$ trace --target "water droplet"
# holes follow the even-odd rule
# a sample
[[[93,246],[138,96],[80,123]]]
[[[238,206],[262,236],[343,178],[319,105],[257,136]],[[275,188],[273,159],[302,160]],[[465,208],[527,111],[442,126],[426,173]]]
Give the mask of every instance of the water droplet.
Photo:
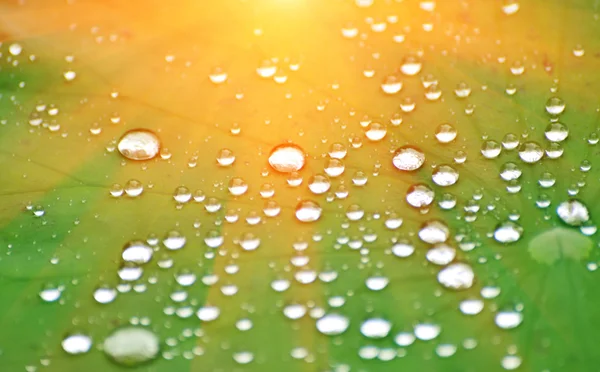
[[[33,215],[36,217],[41,217],[45,214],[45,210],[43,206],[41,205],[37,205],[32,208]]]
[[[251,363],[254,359],[254,355],[252,352],[248,351],[240,351],[242,352],[237,352],[233,354],[233,359],[239,364],[245,365],[246,364]]]
[[[468,84],[464,82],[460,82],[455,89],[455,94],[457,98],[464,98],[468,97],[471,93],[471,89],[469,85]]]
[[[97,287],[94,292],[93,296],[96,301],[97,302],[101,304],[106,304],[110,303],[114,301],[117,295],[117,290],[108,286],[104,285]]]
[[[210,73],[209,76],[210,81],[215,84],[220,84],[224,83],[227,79],[228,75],[226,71],[225,71],[220,67],[214,67]]]
[[[173,196],[174,200],[178,203],[183,204],[188,202],[191,200],[192,196],[191,192],[187,187],[183,186],[180,186],[175,189]]]
[[[206,305],[202,307],[196,312],[197,317],[201,320],[205,322],[208,322],[216,320],[219,316],[220,314],[220,310],[217,306]]]
[[[555,97],[550,97],[546,103],[546,111],[551,115],[555,115],[553,116],[559,115],[564,111],[566,106],[564,102],[561,98]]]
[[[425,96],[427,100],[431,101],[435,101],[439,99],[442,95],[442,92],[438,84],[432,84],[432,85],[425,89]]]
[[[535,142],[531,141],[530,142],[526,142],[521,145],[518,150],[519,156],[524,162],[529,163],[535,163],[539,161],[544,156],[544,152],[541,146]]]
[[[434,199],[435,194],[433,190],[429,186],[425,184],[415,184],[411,185],[407,191],[406,198],[407,203],[413,207],[418,208],[423,208],[431,205]]]
[[[446,187],[444,186],[449,186],[453,185],[457,182],[459,177],[459,173],[455,169],[448,165],[440,165],[433,171],[432,178],[433,181],[436,185]]]
[[[298,203],[295,212],[296,218],[301,222],[313,222],[318,220],[321,216],[322,210],[318,203],[310,200],[305,200]]]
[[[413,76],[417,74],[421,71],[422,64],[421,60],[415,55],[407,55],[403,60],[400,69],[402,73],[408,76]]]
[[[325,335],[332,336],[339,335],[345,332],[349,326],[350,322],[349,318],[339,314],[328,314],[318,319],[316,323],[316,327],[318,331]]]
[[[402,171],[414,171],[420,168],[424,164],[425,160],[425,154],[419,149],[413,146],[408,145],[401,147],[395,151],[392,161],[393,165],[398,169]]]
[[[218,151],[217,158],[216,158],[218,165],[219,165],[223,167],[231,166],[234,162],[235,160],[235,156],[231,150],[226,148],[224,148]]]
[[[523,316],[520,312],[513,310],[503,310],[505,311],[500,311],[496,314],[495,318],[495,322],[497,326],[503,329],[512,329],[517,327],[521,324],[523,320]]]
[[[105,340],[103,344],[103,351],[112,361],[120,365],[134,367],[150,361],[156,358],[159,352],[160,347],[158,337],[151,331],[147,329],[138,327],[128,326],[127,327],[119,328],[112,332]]]
[[[441,244],[437,244],[427,252],[426,257],[428,261],[432,263],[437,265],[444,266],[448,264],[453,261],[456,256],[456,249],[453,247],[443,243],[439,243]]]
[[[497,142],[492,140],[488,140],[483,143],[481,150],[482,155],[486,158],[488,159],[492,159],[498,157],[502,149],[501,145]]]
[[[272,168],[279,172],[288,173],[298,171],[304,167],[305,163],[305,153],[299,146],[291,144],[284,144],[274,147],[269,156],[268,161]]]
[[[403,85],[401,80],[397,75],[393,74],[385,77],[384,80],[381,85],[381,88],[384,93],[391,95],[398,93],[402,88]]]
[[[516,355],[507,355],[502,358],[501,363],[502,367],[507,370],[514,370],[520,367],[522,363],[522,359],[520,356]]]
[[[520,7],[518,0],[504,0],[504,2],[502,6],[502,11],[507,15],[512,15],[516,13],[519,9]]]
[[[264,59],[261,63],[257,69],[257,74],[261,77],[267,79],[265,78],[270,78],[274,76],[277,71],[277,66],[273,61],[269,59]]]
[[[327,158],[324,168],[324,172],[330,177],[337,177],[343,174],[345,169],[345,167],[343,161],[339,159],[333,158],[329,158],[328,160]]]
[[[415,249],[414,245],[410,243],[411,242],[405,240],[401,240],[393,245],[392,248],[392,252],[395,256],[399,257],[404,258],[408,257],[414,253]]]
[[[391,323],[387,320],[380,318],[372,318],[363,322],[360,328],[360,332],[366,337],[376,339],[382,338],[386,337],[389,333],[391,329]]]
[[[137,129],[126,132],[118,142],[118,151],[125,157],[132,160],[139,160],[139,161],[152,159],[159,153],[160,147],[160,139],[152,132],[145,129]]]
[[[557,207],[557,213],[561,220],[567,224],[573,226],[579,226],[588,221],[590,217],[589,216],[589,212],[587,206],[580,201],[575,199],[571,199],[563,202]]]
[[[419,230],[418,234],[420,239],[424,242],[430,244],[444,243],[449,237],[450,232],[448,228],[445,223],[440,220],[429,220],[422,225]]]
[[[311,177],[308,183],[308,186],[311,192],[318,195],[326,193],[331,187],[331,182],[328,177],[322,174],[316,174]]]
[[[62,347],[65,352],[72,355],[84,354],[88,352],[91,348],[92,344],[92,339],[87,335],[80,333],[74,333],[66,336],[63,340],[61,344]]]
[[[390,279],[384,276],[373,276],[368,278],[367,278],[365,282],[366,285],[370,290],[377,291],[383,290],[388,284]]]
[[[286,317],[293,320],[296,320],[301,318],[305,315],[307,310],[305,306],[301,304],[290,304],[292,305],[288,305],[283,308],[283,312]]]
[[[462,313],[466,315],[476,315],[480,313],[483,309],[484,307],[484,303],[482,300],[478,299],[467,299],[462,301],[459,305],[459,308]]]
[[[374,142],[382,140],[386,135],[387,133],[387,129],[385,125],[377,122],[373,122],[368,125],[367,131],[366,129],[365,133],[366,137],[370,140]]]
[[[150,261],[153,254],[153,250],[142,241],[135,240],[126,244],[124,248],[122,253],[122,257],[124,261],[129,262],[136,264],[144,264]]]
[[[414,334],[410,332],[400,332],[395,336],[394,341],[398,346],[404,347],[409,346],[414,343],[414,342],[416,338]]]
[[[444,124],[439,125],[436,130],[435,133],[436,139],[437,139],[439,143],[449,143],[455,140],[457,136],[457,130],[451,125],[446,123],[442,123]]]
[[[581,44],[577,44],[573,49],[573,55],[576,57],[582,57],[585,53],[585,51],[582,45]]]
[[[441,332],[441,328],[439,325],[432,323],[419,323],[414,326],[414,333],[417,339],[424,341],[432,340],[439,336]]]
[[[504,164],[501,168],[500,172],[500,176],[503,180],[508,181],[516,180],[517,179],[521,176],[522,172],[518,165],[512,162],[509,162]]]
[[[471,267],[464,263],[454,263],[441,270],[438,274],[438,282],[446,288],[456,290],[462,290],[467,289],[472,287],[475,278],[474,273]]]
[[[10,54],[13,56],[17,56],[20,55],[23,49],[21,45],[18,43],[14,43],[10,44],[8,49]]]
[[[130,179],[125,185],[124,190],[127,196],[134,198],[142,194],[143,190],[144,189],[142,183],[138,180],[134,179]]]
[[[240,196],[246,193],[248,189],[248,185],[244,179],[239,177],[234,177],[230,180],[228,188],[231,195],[236,196]]]
[[[568,136],[569,132],[567,127],[563,124],[559,122],[553,122],[548,125],[545,131],[545,135],[548,140],[552,142],[561,142],[565,140]]]
[[[60,299],[62,292],[63,288],[61,286],[57,286],[53,284],[45,284],[39,294],[40,297],[43,301],[48,302],[54,302]]]
[[[499,242],[504,244],[513,243],[517,241],[521,238],[523,232],[523,228],[515,222],[507,221],[499,224],[496,228],[494,232],[494,239]]]
[[[167,249],[172,250],[177,250],[183,248],[183,247],[186,243],[186,238],[179,231],[175,230],[172,230],[168,232],[163,240],[163,244]]]

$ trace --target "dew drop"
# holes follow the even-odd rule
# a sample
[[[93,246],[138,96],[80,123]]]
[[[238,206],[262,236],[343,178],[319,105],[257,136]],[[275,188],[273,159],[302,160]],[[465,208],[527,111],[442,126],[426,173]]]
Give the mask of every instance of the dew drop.
[[[413,207],[418,208],[423,208],[427,207],[432,204],[435,194],[433,190],[429,186],[425,184],[415,184],[411,185],[407,191],[406,198],[407,203]]]
[[[474,273],[471,267],[464,263],[454,263],[441,270],[438,274],[438,282],[446,288],[456,290],[462,290],[467,289],[472,287],[475,278]]]
[[[433,181],[436,185],[446,187],[444,186],[449,186],[453,185],[457,182],[459,177],[459,173],[455,169],[448,165],[440,165],[433,171],[432,178]]]
[[[123,250],[122,255],[122,259],[126,262],[130,262],[136,264],[144,264],[150,261],[153,254],[153,250],[142,241],[135,240],[126,244]]]
[[[295,211],[295,215],[298,221],[303,222],[313,222],[318,220],[321,216],[322,210],[318,203],[310,200],[302,200],[297,206]]]
[[[412,76],[416,75],[420,72],[422,67],[422,63],[419,58],[415,55],[407,55],[403,60],[400,69],[402,73],[408,76]]]
[[[146,129],[136,129],[127,132],[119,139],[117,148],[123,156],[129,159],[139,161],[148,160],[153,158],[160,152],[160,141],[156,134]]]
[[[150,361],[156,358],[159,352],[160,347],[158,337],[150,330],[143,328],[131,326],[119,328],[112,332],[105,340],[103,344],[104,353],[114,362],[120,365],[134,367]]]
[[[339,335],[345,332],[350,324],[350,320],[345,316],[338,314],[328,314],[317,320],[316,325],[317,330],[321,333],[325,335],[332,336]]]
[[[457,136],[457,131],[452,125],[445,123],[443,123],[438,126],[435,132],[435,136],[439,143],[445,143],[443,144],[449,143],[455,140]]]
[[[425,160],[425,154],[419,149],[413,146],[408,145],[401,147],[395,151],[392,161],[393,165],[398,169],[402,171],[414,171],[420,168],[424,164]]]
[[[434,244],[443,243],[447,241],[449,237],[450,232],[446,224],[440,220],[431,220],[424,223],[420,228],[418,234],[420,239],[424,242],[430,244]]]
[[[292,144],[284,144],[274,147],[269,156],[268,161],[271,167],[278,172],[287,173],[298,171],[304,167],[305,163],[305,153],[299,146]]]
[[[540,145],[535,142],[529,141],[531,142],[526,142],[521,145],[518,150],[519,156],[524,162],[529,163],[535,163],[542,159],[543,155],[544,155],[544,151]]]
[[[561,98],[557,97],[552,97],[548,99],[548,100],[545,107],[547,112],[551,115],[555,115],[553,116],[559,115],[564,111],[566,106],[564,102]]]
[[[580,226],[589,220],[589,212],[587,206],[580,201],[575,199],[571,199],[563,202],[557,207],[557,213],[561,220],[565,223],[571,226]]]
[[[391,322],[385,319],[379,318],[372,318],[363,322],[360,328],[361,334],[368,338],[378,339],[386,337],[389,333],[391,329]]]
[[[505,244],[517,242],[521,237],[523,233],[523,228],[515,222],[511,221],[507,221],[499,224],[496,228],[494,232],[494,239],[499,242]]]
[[[519,326],[523,320],[523,316],[520,312],[513,310],[503,310],[505,311],[500,311],[496,314],[495,318],[495,322],[497,326],[503,329],[511,329],[515,328]]]
[[[74,333],[66,336],[63,340],[61,344],[62,347],[65,352],[72,355],[84,354],[88,352],[91,348],[92,344],[92,339],[87,335],[80,333]]]

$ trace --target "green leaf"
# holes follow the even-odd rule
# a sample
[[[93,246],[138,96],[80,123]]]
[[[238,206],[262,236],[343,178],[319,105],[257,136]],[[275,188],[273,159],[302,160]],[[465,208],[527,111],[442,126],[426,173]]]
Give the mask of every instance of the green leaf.
[[[550,1],[341,1],[288,0],[158,1],[80,1],[18,1],[0,3],[0,170],[0,366],[6,371],[117,371],[132,367],[145,371],[470,371],[516,369],[531,371],[595,371],[600,361],[597,215],[599,101],[600,3],[594,0]],[[148,161],[135,161],[120,154],[116,141],[137,128],[156,133],[163,152]],[[293,176],[269,165],[271,150],[289,142],[306,153],[304,166]],[[577,226],[566,227],[556,211],[560,204],[577,197],[590,217]],[[411,164],[399,171],[392,160],[402,146],[407,146]],[[232,165],[219,166],[218,157],[236,156]],[[313,182],[329,172],[329,181]]]
[[[560,260],[568,260],[581,261],[589,256],[593,246],[593,243],[591,239],[577,232],[570,229],[557,227],[551,230],[546,231],[538,235],[530,241],[528,249],[532,257],[539,262],[551,265]]]

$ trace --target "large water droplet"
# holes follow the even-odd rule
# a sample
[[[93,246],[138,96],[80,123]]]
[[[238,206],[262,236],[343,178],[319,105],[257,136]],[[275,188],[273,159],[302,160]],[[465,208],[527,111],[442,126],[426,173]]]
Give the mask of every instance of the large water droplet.
[[[450,233],[448,228],[446,224],[440,220],[431,220],[424,223],[421,227],[418,233],[420,239],[426,243],[431,244],[444,243],[448,238]]]
[[[391,323],[387,320],[380,318],[372,318],[363,322],[360,328],[360,331],[365,337],[377,339],[386,337],[389,333],[391,329]]]
[[[146,129],[136,129],[127,132],[122,136],[118,143],[118,151],[125,157],[132,160],[139,160],[139,161],[152,159],[160,152],[160,141],[156,134]]]
[[[454,263],[441,270],[438,274],[438,282],[445,287],[450,289],[457,290],[461,290],[471,288],[473,284],[475,276],[473,271],[471,267],[464,263]]]
[[[564,102],[561,98],[557,97],[550,97],[546,103],[546,110],[549,114],[554,115],[558,115],[562,113],[565,109],[565,105],[566,106]]]
[[[448,165],[440,165],[433,171],[432,178],[433,181],[436,185],[446,187],[444,186],[449,186],[453,185],[458,181],[459,177],[459,173],[455,169]]]
[[[425,161],[425,154],[419,149],[413,146],[407,145],[408,146],[403,146],[396,150],[393,157],[392,161],[394,166],[398,169],[404,171],[414,171],[418,169],[422,166]]]
[[[305,200],[298,203],[295,212],[296,218],[301,222],[313,222],[318,220],[321,216],[322,210],[318,203],[310,200]]]
[[[451,125],[446,123],[442,123],[444,124],[439,125],[435,133],[436,139],[441,143],[447,143],[451,142],[456,139],[457,135],[457,130]]]
[[[518,327],[521,323],[523,319],[523,314],[517,311],[513,310],[503,310],[505,311],[500,311],[496,314],[495,318],[495,322],[497,326],[503,329],[512,329]]]
[[[350,323],[349,319],[343,315],[335,314],[327,314],[319,319],[316,323],[316,327],[318,331],[325,335],[332,336],[341,334],[346,331]]]
[[[416,208],[423,208],[429,206],[433,202],[435,194],[433,190],[429,186],[425,184],[414,184],[416,185],[411,185],[407,191],[406,198],[407,203],[412,206]]]
[[[137,264],[144,264],[150,261],[153,254],[153,250],[142,241],[132,241],[126,244],[123,250],[122,255],[123,260],[127,262],[131,262]]]
[[[128,326],[127,327],[119,328],[112,332],[105,340],[103,344],[104,353],[115,363],[125,366],[137,366],[154,359],[159,354],[159,339],[153,332],[147,329],[138,327]]]
[[[287,173],[298,171],[304,167],[305,163],[305,153],[299,146],[292,144],[283,144],[275,147],[271,152],[268,159],[270,166],[278,172]]]
[[[568,128],[563,124],[559,122],[553,122],[548,125],[545,131],[545,135],[548,140],[552,142],[561,142],[565,140],[568,136],[569,132]]]
[[[413,76],[419,73],[422,67],[422,63],[418,56],[414,55],[407,55],[403,60],[400,69],[402,73],[408,76]]]
[[[526,142],[521,145],[518,150],[519,156],[524,162],[529,163],[535,163],[539,161],[544,155],[544,151],[540,145],[536,142],[530,141],[531,142]]]
[[[499,242],[504,244],[516,242],[520,239],[523,232],[523,228],[515,222],[509,221],[505,221],[507,222],[500,223],[496,228],[494,232],[494,236],[495,240]]]
[[[579,226],[588,221],[589,219],[589,212],[587,206],[580,201],[575,199],[562,202],[557,208],[557,213],[561,220],[567,224],[573,226]]]
[[[74,333],[66,336],[63,340],[61,344],[63,350],[69,354],[74,355],[87,353],[91,349],[92,343],[92,339],[87,335],[79,333]]]

